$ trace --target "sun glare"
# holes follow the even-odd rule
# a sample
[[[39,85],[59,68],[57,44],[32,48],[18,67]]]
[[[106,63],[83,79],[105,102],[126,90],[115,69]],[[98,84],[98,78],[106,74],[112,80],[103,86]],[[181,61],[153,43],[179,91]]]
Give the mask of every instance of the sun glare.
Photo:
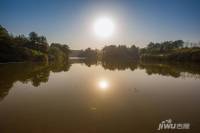
[[[110,37],[113,33],[114,31],[114,24],[113,22],[110,18],[104,17],[97,19],[94,24],[94,30],[97,36],[104,38]]]
[[[99,81],[98,85],[101,90],[107,90],[109,86],[109,85],[108,81],[104,80],[100,80],[102,81]]]

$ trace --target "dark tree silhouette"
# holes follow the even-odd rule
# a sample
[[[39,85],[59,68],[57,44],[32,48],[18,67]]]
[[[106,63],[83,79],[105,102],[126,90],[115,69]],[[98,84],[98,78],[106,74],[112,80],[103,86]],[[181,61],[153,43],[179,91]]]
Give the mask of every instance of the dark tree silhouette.
[[[9,62],[16,61],[14,62],[23,61],[47,61],[48,59],[49,50],[49,46],[47,40],[45,36],[40,36],[35,32],[31,32],[28,37],[23,36],[25,35],[14,36],[10,35],[6,29],[0,25],[0,62]],[[66,45],[60,45],[60,52],[64,53],[65,58],[68,58],[69,51],[69,47]]]
[[[124,45],[114,46],[116,45],[112,45],[108,46],[105,46],[102,50],[102,59],[105,60],[123,60],[136,61],[139,59],[139,48],[138,48],[134,45],[133,45],[129,48]]]

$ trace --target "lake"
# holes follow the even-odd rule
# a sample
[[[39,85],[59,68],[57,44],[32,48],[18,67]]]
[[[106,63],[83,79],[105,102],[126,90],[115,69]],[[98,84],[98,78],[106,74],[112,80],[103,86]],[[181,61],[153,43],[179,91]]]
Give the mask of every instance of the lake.
[[[138,63],[112,62],[96,62],[81,60],[71,60],[67,63],[45,64],[22,63],[0,64],[0,133],[134,133],[153,133],[157,132],[172,131],[168,129],[158,130],[160,122],[171,119],[173,123],[190,123],[190,129],[174,129],[173,132],[177,132],[196,133],[200,132],[200,77],[200,65],[194,64],[172,63],[146,63],[142,62]]]

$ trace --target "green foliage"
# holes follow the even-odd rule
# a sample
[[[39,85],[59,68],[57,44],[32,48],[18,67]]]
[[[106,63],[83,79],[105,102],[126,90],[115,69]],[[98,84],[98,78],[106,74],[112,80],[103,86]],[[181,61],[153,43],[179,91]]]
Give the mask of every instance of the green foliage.
[[[64,44],[63,45],[58,43],[52,43],[49,49],[48,56],[49,56],[49,60],[52,61],[60,61],[64,62],[64,61],[68,60],[68,56],[70,51],[68,46]]]
[[[79,57],[83,57],[89,59],[97,59],[98,57],[98,50],[94,50],[90,48],[85,49],[87,50],[82,50],[79,55]]]
[[[47,53],[48,49],[48,44],[46,38],[47,37],[42,36],[38,36],[38,34],[34,32],[31,32],[29,35],[29,43],[25,43],[27,44],[25,46],[31,49],[32,49],[45,53]]]
[[[17,46],[23,47],[27,44],[29,43],[28,37],[27,39],[24,35],[20,35],[15,37],[12,39],[13,44],[15,44]]]
[[[165,53],[169,53],[176,49],[179,49],[183,47],[184,42],[181,40],[178,40],[174,41],[167,41],[160,43],[156,43],[150,42],[147,47],[147,48],[142,49],[141,53],[147,53],[154,54]]]
[[[126,59],[127,60],[131,60],[135,61],[139,59],[139,48],[138,48],[134,45],[129,48],[124,45],[114,46],[116,45],[111,45],[109,46],[105,46],[102,51],[102,59],[105,60],[122,60]]]
[[[162,61],[164,60],[169,61],[178,61],[187,62],[185,61],[199,62],[200,60],[200,48],[182,48],[180,49],[176,49],[170,52],[170,53],[154,54],[156,53],[151,54],[153,53],[142,54],[141,57],[142,60],[149,60],[153,61],[151,60]]]
[[[8,31],[3,27],[0,25],[0,40],[1,44],[3,41],[5,44],[5,41],[9,41],[10,39]]]
[[[23,35],[16,36],[14,37],[8,33],[8,31],[0,25],[0,62],[10,62],[29,61],[48,61],[48,49],[51,53],[52,51],[52,49],[49,50],[49,48],[46,37],[42,36],[40,36],[36,33],[35,32],[31,32],[29,35],[29,37],[26,37]],[[56,55],[63,56],[64,58],[68,58],[69,51],[69,47],[67,45],[53,44],[52,47],[57,47],[58,49]]]
[[[168,59],[170,60],[185,61],[190,61],[199,62],[200,60],[200,48],[182,48],[184,49],[177,50],[173,52],[174,53],[168,55]]]
[[[189,61],[200,62],[200,48],[196,44],[191,47],[183,47],[187,44],[182,40],[177,40],[175,41],[165,41],[160,43],[156,43],[150,42],[146,48],[142,48],[140,49],[133,44],[130,48],[124,45],[114,46],[116,45],[105,46],[101,51],[96,49],[87,48],[86,50],[81,50],[78,55],[79,57],[83,57],[89,60],[94,60],[111,61],[116,60],[125,61],[123,60],[130,61],[138,61],[139,59],[146,60],[156,60],[185,61]],[[23,35],[15,36],[10,35],[6,29],[0,25],[0,62],[8,62],[31,61],[64,61],[68,59],[70,51],[68,45],[56,43],[52,43],[49,48],[46,37],[40,36],[35,32],[31,32],[28,37]]]

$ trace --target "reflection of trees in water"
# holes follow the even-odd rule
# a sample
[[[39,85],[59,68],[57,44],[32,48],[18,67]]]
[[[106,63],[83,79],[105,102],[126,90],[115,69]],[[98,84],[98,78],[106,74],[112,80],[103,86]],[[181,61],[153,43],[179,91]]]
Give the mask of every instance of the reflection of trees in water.
[[[95,60],[87,60],[83,59],[79,60],[75,59],[76,60],[70,60],[71,65],[72,64],[77,63],[81,63],[85,64],[89,67],[92,65],[101,65],[104,69],[113,70],[124,70],[129,69],[133,71],[138,68],[141,69],[145,69],[148,75],[157,74],[165,76],[171,76],[176,78],[181,77],[187,77],[187,75],[188,75],[188,77],[198,78],[200,74],[200,64],[190,63],[172,62],[155,62],[150,61],[146,62],[145,61],[135,62],[128,60],[122,60],[116,59],[108,60],[104,60],[100,62],[98,62]],[[186,74],[183,73],[190,73],[186,75]]]
[[[98,63],[99,62],[95,59],[91,59],[90,58],[86,59],[71,59],[69,60],[70,64],[84,64],[89,67],[93,65],[97,65]]]
[[[92,65],[97,65],[97,60],[95,59],[87,59],[84,61],[85,65],[87,65],[89,67]]]
[[[1,64],[0,67],[0,75],[1,73],[0,80],[0,100],[4,98],[8,93],[9,89],[12,87],[14,82],[19,81],[24,83],[31,82],[33,86],[37,87],[42,83],[43,83],[47,82],[49,78],[50,72],[51,71],[55,72],[68,71],[70,67],[70,64],[67,62],[63,63],[55,62],[53,63],[19,63],[5,64]]]
[[[12,84],[5,84],[7,83],[3,84],[1,80],[0,87],[1,85],[0,94],[0,101],[4,99],[3,98],[7,95],[9,90],[12,86]]]
[[[138,64],[137,62],[123,61],[119,61],[113,60],[111,61],[102,61],[102,63],[101,63],[103,68],[105,69],[114,70],[124,70],[129,69],[133,71],[137,68]]]
[[[157,74],[165,76],[179,77],[180,76],[180,72],[179,72],[174,68],[170,66],[162,64],[148,64],[142,63],[138,66],[142,69],[145,69],[147,74],[149,75],[156,74]]]
[[[185,78],[189,78],[200,79],[200,74],[193,74],[186,72],[182,72],[180,75],[182,76],[180,77],[184,79]]]
[[[143,61],[138,62],[134,62],[123,60],[122,61],[118,60],[111,60],[109,61],[102,61],[102,63],[101,63],[103,68],[111,70],[124,70],[129,69],[133,71],[138,68],[141,69],[145,69],[148,75],[157,74],[165,76],[169,76],[177,78],[180,77],[187,77],[191,77],[200,79],[200,76],[196,76],[199,75],[200,75],[200,64],[188,63],[172,62],[141,62]],[[185,73],[190,73],[188,74],[184,74]]]
[[[129,69],[133,71],[138,68],[140,69],[144,69],[148,75],[157,74],[165,76],[171,76],[176,78],[178,77],[187,78],[191,78],[200,79],[200,64],[185,64],[181,63],[153,62],[133,62],[122,60],[124,61],[115,60],[107,61],[103,61],[100,63],[95,60],[69,60],[69,62],[60,62],[42,63],[38,64],[34,63],[21,63],[5,64],[1,64],[0,67],[0,100],[4,98],[8,93],[9,89],[12,87],[14,82],[19,81],[24,83],[31,82],[33,86],[38,87],[42,83],[44,83],[48,81],[50,73],[50,71],[55,72],[68,71],[70,68],[71,64],[78,63],[83,63],[89,67],[92,65],[102,65],[103,69],[108,69],[112,71],[115,70],[124,70]]]
[[[65,71],[63,72],[69,71],[69,70],[71,66],[71,64],[67,61],[65,62],[51,62],[49,65],[49,70],[53,72],[58,72]]]
[[[199,76],[196,75],[200,75],[200,64],[188,63],[189,64],[177,62],[140,62],[139,68],[140,67],[141,69],[145,69],[148,75],[157,74],[165,76],[171,76],[177,78],[179,77],[186,78],[186,77],[195,78],[195,79],[199,77]],[[188,73],[189,74],[184,74],[184,73]]]
[[[40,83],[44,82],[44,83],[48,81],[49,73],[49,71],[47,70],[43,70],[45,71],[42,71],[33,75],[34,76],[30,78],[30,81],[32,81],[32,85],[36,87],[37,87],[41,84]]]

